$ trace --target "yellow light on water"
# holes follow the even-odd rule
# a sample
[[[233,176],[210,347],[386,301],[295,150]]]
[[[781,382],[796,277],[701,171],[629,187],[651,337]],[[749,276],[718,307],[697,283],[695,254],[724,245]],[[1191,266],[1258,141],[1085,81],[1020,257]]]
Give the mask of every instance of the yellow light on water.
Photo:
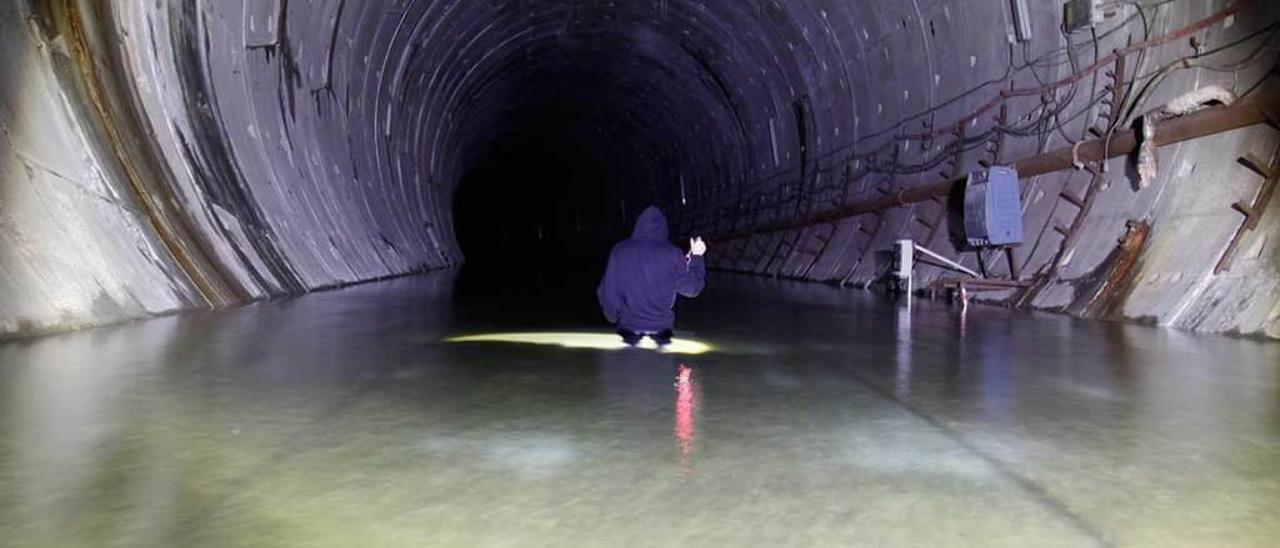
[[[512,343],[557,346],[565,348],[609,350],[618,350],[629,348],[618,335],[597,333],[551,332],[529,332],[525,333],[497,333],[455,337],[445,340],[450,343]],[[671,344],[660,348],[649,338],[645,338],[638,347],[673,354],[698,355],[712,351],[713,347],[707,343],[686,339],[673,339]]]

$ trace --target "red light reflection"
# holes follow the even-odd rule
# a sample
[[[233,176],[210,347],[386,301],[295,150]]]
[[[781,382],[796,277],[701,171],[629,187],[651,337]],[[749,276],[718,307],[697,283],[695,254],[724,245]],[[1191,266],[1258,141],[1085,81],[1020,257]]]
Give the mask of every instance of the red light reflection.
[[[675,381],[674,387],[676,392],[674,433],[680,452],[680,473],[682,477],[688,477],[692,471],[689,461],[694,434],[694,411],[696,404],[693,375],[693,369],[685,365],[680,365]]]

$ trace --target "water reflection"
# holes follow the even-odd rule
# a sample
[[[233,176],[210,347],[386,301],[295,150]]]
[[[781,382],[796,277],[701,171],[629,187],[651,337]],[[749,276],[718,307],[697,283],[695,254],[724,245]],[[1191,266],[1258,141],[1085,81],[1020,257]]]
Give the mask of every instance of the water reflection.
[[[514,332],[510,333],[496,333],[451,337],[445,341],[452,343],[506,343],[540,345],[576,349],[610,350],[615,351],[632,349],[618,335],[610,333],[570,332]],[[700,355],[712,351],[715,347],[700,341],[678,338],[672,340],[670,344],[659,347],[652,339],[646,337],[635,347],[644,350],[654,350],[668,354]]]
[[[0,446],[0,530],[17,533],[16,538],[43,538],[64,545],[83,524],[107,525],[122,518],[126,524],[147,515],[163,520],[173,515],[163,502],[173,495],[173,483],[166,481],[163,465],[171,462],[163,448],[167,443],[163,436],[152,438],[161,419],[149,413],[164,410],[162,401],[136,399],[136,394],[162,364],[174,336],[180,334],[175,321],[166,318],[135,329],[113,328],[91,333],[49,338],[0,346],[0,402],[4,402]],[[109,495],[118,505],[110,506],[87,503]],[[114,508],[133,509],[119,514]]]
[[[450,274],[441,274],[223,311],[192,314],[0,345],[0,538],[5,546],[176,546],[235,501],[246,482],[290,452],[307,427],[350,401],[356,387],[402,366],[406,355],[428,360],[440,350],[422,347],[403,334],[439,337],[449,317]],[[219,532],[236,536],[262,526],[269,511],[252,506],[237,513],[238,529]],[[238,544],[231,539],[215,535],[210,545]]]
[[[682,477],[689,477],[693,473],[690,461],[695,432],[694,414],[697,406],[695,381],[693,369],[686,365],[681,364],[676,375],[674,387],[676,393],[674,433],[679,451],[679,469]]]
[[[996,424],[1010,420],[1010,410],[1014,397],[1012,384],[1017,373],[1013,366],[1018,357],[1006,327],[1002,325],[992,325],[975,333],[975,343],[973,347],[980,372],[982,401],[987,421]]]
[[[1280,523],[1267,519],[1280,501],[1280,431],[1280,345],[973,307],[957,318],[955,308],[916,302],[909,312],[865,293],[733,278],[681,310],[682,328],[728,348],[693,358],[648,351],[565,350],[557,345],[443,343],[452,333],[567,332],[589,320],[552,308],[497,292],[454,302],[447,285],[381,284],[287,301],[0,346],[0,544],[18,546],[143,546],[704,545],[785,544],[803,534],[800,544],[933,546],[974,538],[1007,540],[1006,545],[1087,544],[1053,509],[1069,508],[1093,529],[1123,545],[1213,544],[1224,539],[1263,546],[1280,532]]]
[[[912,309],[909,298],[907,304],[897,308],[895,319],[895,366],[894,393],[897,398],[906,400],[911,394],[912,356],[913,348],[916,343],[912,337]]]

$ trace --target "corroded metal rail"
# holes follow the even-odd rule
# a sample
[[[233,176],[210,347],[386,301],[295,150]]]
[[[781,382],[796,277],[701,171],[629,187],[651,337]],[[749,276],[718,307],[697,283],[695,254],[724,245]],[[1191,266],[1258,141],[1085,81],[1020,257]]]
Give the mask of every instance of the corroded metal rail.
[[[1156,146],[1165,146],[1267,122],[1276,123],[1280,109],[1275,94],[1261,93],[1256,96],[1227,106],[1213,107],[1176,118],[1166,120],[1158,124],[1155,139]],[[877,212],[945,197],[965,179],[962,175],[933,184],[913,187],[880,197],[851,202],[836,208],[805,217],[773,223],[747,230],[717,234],[713,238],[719,242],[833,222],[863,214]],[[1128,155],[1137,148],[1137,136],[1133,130],[1117,131],[1110,139],[1103,138],[1082,142],[1074,147],[1066,147],[1020,160],[1014,164],[1022,179],[1072,168],[1075,161],[1088,162],[1104,160]]]

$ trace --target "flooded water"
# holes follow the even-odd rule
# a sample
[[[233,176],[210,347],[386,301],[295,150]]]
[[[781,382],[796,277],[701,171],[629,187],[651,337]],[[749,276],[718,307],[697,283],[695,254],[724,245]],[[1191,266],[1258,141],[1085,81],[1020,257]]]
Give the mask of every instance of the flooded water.
[[[502,289],[441,273],[224,311],[196,314],[0,345],[0,544],[7,546],[820,546],[1079,546],[1272,545],[1280,533],[1280,344],[974,307],[966,311],[918,300],[909,311],[866,292],[748,278],[713,277],[704,298],[681,304],[678,335],[710,351],[667,354],[601,344],[590,287],[563,280],[526,280]]]

